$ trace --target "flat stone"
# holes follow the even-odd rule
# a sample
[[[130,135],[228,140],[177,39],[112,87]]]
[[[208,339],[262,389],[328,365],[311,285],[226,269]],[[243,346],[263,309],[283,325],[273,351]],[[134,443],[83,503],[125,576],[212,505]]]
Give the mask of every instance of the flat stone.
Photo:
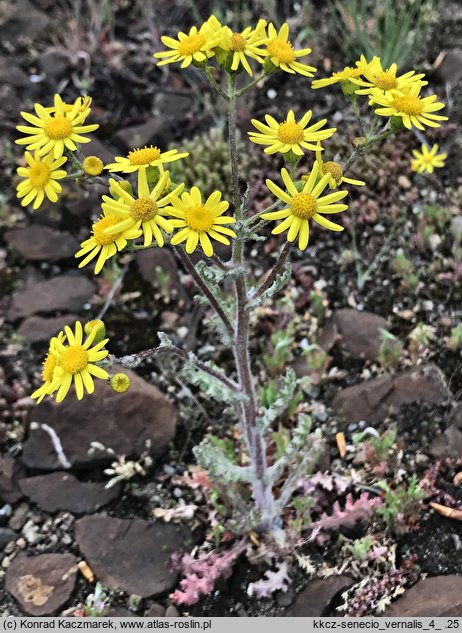
[[[386,617],[462,617],[462,577],[458,575],[447,575],[428,578],[421,580],[411,588],[396,602],[386,608],[382,615]]]
[[[43,510],[50,512],[55,512],[61,510],[79,514],[91,514],[120,496],[120,486],[116,486],[106,489],[104,484],[81,482],[68,472],[58,472],[45,475],[20,479],[18,483],[24,495],[28,497],[30,501],[36,504]]]
[[[20,464],[12,457],[8,456],[2,457],[0,455],[0,503],[16,503],[23,495],[18,484],[18,479],[24,475],[24,470]]]
[[[36,225],[30,225],[28,227],[10,230],[5,233],[5,239],[9,245],[16,249],[21,255],[25,259],[29,261],[58,261],[64,259],[73,258],[79,247],[77,240],[69,233],[57,230],[46,226]]]
[[[328,615],[329,609],[331,605],[336,597],[354,584],[354,580],[346,576],[333,576],[326,579],[316,579],[309,583],[297,596],[294,602],[284,613],[284,617],[316,617]]]
[[[8,543],[14,541],[18,538],[18,534],[13,530],[9,528],[4,527],[0,527],[0,553],[5,548]]]
[[[333,320],[342,339],[343,344],[353,358],[361,359],[376,360],[378,355],[381,344],[380,329],[388,329],[389,325],[385,319],[379,316],[369,312],[362,312],[352,309],[341,309],[334,313]]]
[[[164,523],[151,524],[141,519],[126,520],[99,515],[84,517],[76,522],[75,537],[81,553],[92,569],[97,579],[107,588],[116,588],[143,598],[155,597],[173,589],[178,579],[178,573],[167,570],[166,564],[171,554],[186,547],[191,534],[188,528]]]
[[[51,313],[56,311],[69,312],[80,312],[85,304],[89,301],[95,290],[94,284],[82,275],[61,275],[49,280],[32,283],[13,295],[12,303],[7,318],[13,321],[19,318],[24,318],[39,313]]]
[[[437,366],[430,364],[415,370],[395,375],[386,374],[368,381],[340,390],[335,397],[332,406],[344,419],[348,423],[354,423],[363,420],[372,423],[382,422],[389,414],[397,411],[403,405],[422,401],[440,405],[448,399],[450,393],[443,375]]]
[[[81,146],[82,153],[86,156],[96,156],[102,160],[106,164],[114,162],[114,154],[115,150],[110,148],[100,140],[92,135],[91,141],[82,145]]]
[[[179,283],[177,264],[174,256],[168,250],[155,248],[138,251],[136,259],[139,271],[144,279],[149,283],[156,284],[156,269],[160,268],[164,274],[168,276],[169,289],[174,287],[178,287]]]
[[[114,456],[105,451],[97,451],[89,454],[90,442],[95,441],[113,449],[117,455],[138,457],[147,450],[151,456],[155,457],[161,454],[175,435],[177,416],[174,406],[155,386],[151,385],[129,370],[123,370],[130,376],[131,384],[129,391],[120,394],[113,391],[106,381],[95,380],[95,393],[78,402],[72,391],[59,406],[51,399],[46,399],[31,412],[31,421],[38,423],[40,428],[31,428],[23,447],[21,458],[23,463],[29,468],[44,470],[62,470],[63,466],[60,462],[53,447],[49,433],[40,427],[42,423],[52,428],[58,436],[67,460],[73,468],[88,468],[105,465],[113,461]]]
[[[151,145],[158,146],[161,150],[165,150],[170,136],[170,125],[165,123],[164,117],[150,117],[147,121],[141,124],[124,128],[118,131],[111,140],[112,144],[121,149],[125,153],[133,149]]]
[[[17,88],[22,89],[30,87],[31,83],[27,74],[18,66],[12,62],[11,58],[3,56],[0,56],[0,82],[3,84],[8,84]]]
[[[72,325],[80,318],[74,314],[67,314],[56,317],[51,317],[31,316],[23,321],[17,330],[17,334],[26,340],[30,343],[35,343],[47,341],[63,329],[65,325]]]
[[[157,603],[153,603],[149,608],[144,614],[144,617],[163,617],[165,616],[166,608],[161,605]]]
[[[440,435],[435,438],[430,447],[430,452],[433,456],[438,458],[449,457],[460,457],[462,454],[462,401],[451,411],[448,417],[445,431]]]
[[[31,1],[27,0],[15,0],[15,2],[8,3],[0,21],[0,40],[3,42],[17,43],[18,39],[34,39],[39,35],[41,36],[48,31],[51,24],[51,19],[43,12],[37,9]]]
[[[25,612],[33,616],[43,616],[55,614],[70,598],[75,586],[78,558],[70,554],[43,554],[31,557],[21,553],[13,561],[6,571],[6,580],[5,585],[7,590],[14,597]]]

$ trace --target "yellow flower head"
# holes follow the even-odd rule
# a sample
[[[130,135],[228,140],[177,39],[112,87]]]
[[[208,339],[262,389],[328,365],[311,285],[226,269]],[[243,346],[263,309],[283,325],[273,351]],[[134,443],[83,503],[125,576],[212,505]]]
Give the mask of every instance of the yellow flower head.
[[[297,59],[312,53],[310,48],[303,49],[296,51],[289,39],[289,27],[287,23],[284,23],[278,32],[272,23],[268,25],[268,37],[265,43],[267,59],[273,66],[291,74],[300,74],[307,77],[312,77],[314,72],[316,72],[316,68],[310,66],[299,61]],[[267,70],[271,70],[270,66]]]
[[[421,87],[429,83],[421,80],[425,74],[415,74],[415,70],[411,71],[397,77],[397,64],[392,64],[389,68],[384,70],[379,57],[374,57],[370,63],[367,63],[365,56],[361,55],[360,61],[356,63],[363,68],[362,72],[364,78],[351,77],[351,82],[359,86],[361,89],[355,90],[356,94],[364,95],[371,94],[371,90],[375,88],[385,93],[395,89],[399,90],[406,93],[416,81]]]
[[[329,177],[328,184],[331,189],[336,189],[343,183],[359,186],[364,186],[365,182],[345,177],[343,174],[342,166],[337,162],[333,161],[323,161],[321,155],[321,147],[319,142],[316,151],[316,162],[318,166],[320,176],[328,175]],[[302,180],[307,180],[311,176],[302,176]]]
[[[112,172],[132,173],[139,170],[144,169],[150,166],[154,167],[158,167],[160,171],[163,171],[163,165],[189,156],[188,152],[178,153],[178,150],[174,149],[163,152],[158,148],[152,146],[148,147],[146,146],[143,148],[137,148],[130,151],[126,157],[115,157],[116,162],[105,166],[105,168]]]
[[[339,191],[320,197],[329,183],[330,175],[326,174],[319,179],[319,164],[315,162],[312,171],[303,184],[303,188],[299,191],[285,168],[281,169],[281,175],[286,188],[286,192],[272,181],[267,178],[266,183],[271,192],[287,205],[283,210],[265,213],[260,216],[266,220],[284,220],[272,230],[272,234],[280,234],[288,229],[287,240],[292,243],[298,236],[299,249],[303,250],[307,247],[309,239],[309,220],[312,219],[322,226],[333,231],[343,231],[343,227],[325,218],[323,214],[332,214],[346,210],[348,205],[336,203],[347,195],[348,191]]]
[[[364,73],[368,66],[368,65],[364,57],[362,56],[361,60],[356,63],[356,67],[345,67],[342,71],[334,72],[329,77],[312,81],[312,88],[316,89],[339,83],[344,93],[349,95],[355,93],[359,88],[351,81],[360,77],[360,75]]]
[[[294,112],[290,110],[285,121],[279,123],[271,115],[265,115],[266,125],[256,119],[252,119],[252,123],[260,132],[250,132],[249,137],[252,142],[263,145],[268,145],[264,152],[268,154],[272,154],[277,152],[286,153],[291,151],[298,156],[302,156],[306,149],[316,151],[318,147],[317,142],[331,137],[337,128],[320,129],[328,122],[326,118],[308,127],[307,126],[311,119],[312,115],[312,111],[308,110],[298,122],[296,122]]]
[[[58,365],[58,360],[57,356],[53,354],[51,350],[55,348],[55,342],[57,341],[64,342],[66,337],[62,331],[57,336],[51,339],[48,351],[43,362],[41,376],[43,384],[36,390],[32,393],[31,398],[36,399],[38,405],[45,397],[45,396],[50,394],[50,390],[53,380],[55,374],[55,370]]]
[[[48,153],[52,153],[55,159],[61,158],[66,148],[74,152],[77,148],[76,143],[87,143],[91,140],[81,135],[95,130],[100,126],[96,124],[88,125],[82,125],[91,110],[87,109],[79,113],[81,105],[77,99],[70,111],[66,111],[65,104],[57,93],[54,98],[54,113],[50,112],[40,104],[35,104],[36,116],[26,112],[21,112],[22,117],[34,127],[18,125],[17,130],[26,134],[26,138],[16,139],[16,144],[25,145],[27,150],[37,150],[37,155],[42,156]]]
[[[223,215],[230,205],[227,201],[221,201],[222,194],[218,191],[213,192],[203,204],[200,190],[196,187],[192,187],[190,193],[184,192],[180,198],[176,196],[172,197],[170,206],[165,209],[167,213],[177,219],[171,221],[173,227],[182,229],[171,238],[171,244],[176,245],[186,241],[186,250],[189,254],[193,252],[199,243],[206,256],[211,257],[213,253],[213,248],[210,237],[226,245],[230,244],[229,239],[224,236],[236,237],[236,233],[225,225],[235,223],[235,218]]]
[[[223,28],[219,45],[220,48],[227,52],[226,58],[229,64],[230,71],[238,71],[241,65],[251,77],[253,75],[252,70],[247,60],[247,56],[256,60],[261,64],[266,53],[258,47],[265,41],[266,35],[265,29],[266,25],[266,20],[260,20],[255,29],[248,27],[241,32],[234,32],[228,27]]]
[[[25,152],[25,157],[28,167],[19,167],[16,172],[24,179],[17,187],[17,198],[22,198],[21,205],[25,206],[34,201],[33,208],[38,209],[46,196],[51,202],[57,202],[58,198],[58,194],[62,191],[62,187],[57,181],[63,178],[67,175],[66,171],[59,169],[67,161],[67,157],[62,157],[55,160],[51,154],[41,159],[36,152],[33,157],[29,152]]]
[[[104,168],[104,165],[101,159],[95,156],[89,156],[84,159],[82,166],[85,173],[91,176],[97,176],[101,174]]]
[[[113,179],[109,179],[109,184],[118,197],[118,201],[108,196],[103,196],[104,203],[101,205],[104,211],[117,217],[118,221],[105,229],[104,235],[109,238],[120,231],[141,229],[144,236],[144,247],[150,246],[154,238],[159,247],[164,246],[164,238],[160,229],[162,229],[168,233],[172,232],[174,227],[173,223],[165,218],[166,205],[178,194],[184,189],[184,182],[177,186],[172,192],[165,195],[165,186],[169,179],[169,172],[163,172],[155,187],[150,191],[145,170],[139,170],[138,175],[138,198],[127,192]]]
[[[128,375],[124,373],[116,373],[111,377],[110,382],[111,387],[115,392],[122,393],[126,392],[130,386],[130,379]]]
[[[420,83],[414,83],[406,93],[396,90],[385,93],[377,89],[371,90],[370,104],[376,106],[375,111],[376,115],[391,117],[399,117],[406,128],[410,129],[414,126],[420,130],[424,130],[424,126],[435,127],[440,127],[439,121],[447,120],[447,117],[435,114],[435,112],[441,110],[446,106],[442,103],[436,102],[437,96],[433,95],[426,97],[422,97],[419,95],[421,88]]]
[[[84,324],[84,331],[86,335],[90,334],[94,328],[97,328],[97,332],[94,341],[98,342],[106,337],[106,328],[104,322],[100,319],[93,319]]]
[[[89,115],[92,102],[92,98],[88,96],[78,97],[73,103],[69,103],[63,102],[63,108],[65,112],[71,112],[76,105],[80,114],[85,113],[85,118]],[[52,106],[45,108],[47,112],[52,113],[56,111],[56,107]]]
[[[56,339],[51,351],[56,360],[52,383],[49,388],[49,396],[57,390],[56,399],[57,403],[61,402],[66,396],[73,383],[75,387],[77,398],[81,401],[85,390],[90,394],[94,392],[93,376],[105,380],[109,379],[109,373],[96,364],[108,356],[108,351],[103,349],[109,339],[105,339],[93,345],[98,328],[94,328],[84,342],[82,324],[77,320],[74,332],[69,326],[65,326],[67,345]]]
[[[434,144],[430,150],[425,144],[422,144],[421,151],[413,150],[414,157],[411,161],[411,169],[415,172],[420,173],[424,172],[433,173],[434,169],[444,167],[447,154],[443,153],[439,154],[437,153],[439,148],[438,144]]]
[[[104,212],[102,216],[92,224],[92,234],[90,238],[82,242],[80,250],[75,254],[75,258],[84,257],[77,267],[81,268],[85,266],[96,257],[98,257],[93,274],[98,274],[103,267],[106,261],[112,257],[119,251],[123,250],[127,244],[127,240],[133,240],[137,238],[141,235],[141,231],[135,227],[127,229],[121,229],[110,235],[106,234],[105,230],[120,224],[120,218],[119,216]]]
[[[193,62],[201,64],[214,55],[213,49],[218,46],[221,38],[221,31],[214,31],[214,26],[207,21],[198,29],[194,25],[190,30],[188,34],[181,32],[178,35],[178,40],[165,36],[161,37],[162,42],[172,50],[155,53],[153,56],[162,60],[156,63],[160,66],[170,63],[182,62],[180,68],[186,68]]]

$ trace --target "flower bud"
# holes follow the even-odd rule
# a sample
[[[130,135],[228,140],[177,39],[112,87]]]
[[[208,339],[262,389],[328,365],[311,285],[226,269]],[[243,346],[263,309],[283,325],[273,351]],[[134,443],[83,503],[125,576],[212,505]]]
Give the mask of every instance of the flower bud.
[[[97,329],[96,335],[94,341],[95,344],[103,340],[106,336],[106,330],[105,325],[103,321],[98,319],[94,319],[87,322],[84,326],[84,332],[88,337],[96,327]]]
[[[124,393],[129,389],[130,385],[130,379],[127,374],[122,373],[118,373],[113,375],[110,379],[110,385],[113,390],[118,393]]]
[[[86,174],[92,176],[97,176],[101,174],[104,168],[103,161],[99,158],[95,156],[89,156],[84,159],[82,165],[83,169]]]

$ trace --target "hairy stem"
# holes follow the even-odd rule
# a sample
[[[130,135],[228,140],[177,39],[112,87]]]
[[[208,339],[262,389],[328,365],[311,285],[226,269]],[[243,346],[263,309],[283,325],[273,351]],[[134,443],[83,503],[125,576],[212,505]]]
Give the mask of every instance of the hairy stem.
[[[195,283],[207,299],[225,326],[230,336],[234,337],[234,329],[228,317],[214,295],[197,272],[195,267],[188,255],[182,247],[174,248],[174,251],[186,269],[191,275]]]
[[[289,256],[292,245],[292,243],[287,241],[282,249],[274,266],[270,273],[266,278],[262,285],[258,289],[252,299],[255,299],[259,297],[273,284],[277,277],[283,270]]]

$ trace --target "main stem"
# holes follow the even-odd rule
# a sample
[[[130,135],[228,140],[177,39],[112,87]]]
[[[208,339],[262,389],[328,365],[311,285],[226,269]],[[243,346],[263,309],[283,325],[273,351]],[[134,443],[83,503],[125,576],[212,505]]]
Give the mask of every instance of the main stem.
[[[242,405],[242,428],[254,474],[254,480],[252,484],[252,491],[255,502],[262,515],[260,530],[271,530],[274,526],[277,518],[272,488],[268,475],[266,448],[263,433],[256,425],[257,399],[251,369],[249,350],[249,311],[247,307],[248,298],[247,283],[244,254],[244,241],[242,230],[244,222],[245,210],[240,202],[238,171],[238,161],[236,137],[236,100],[235,77],[228,75],[229,88],[228,95],[228,130],[231,165],[232,187],[232,200],[237,223],[237,236],[233,244],[233,265],[238,272],[235,282],[236,292],[237,314],[234,343],[234,352],[239,384],[242,390],[247,396]]]

